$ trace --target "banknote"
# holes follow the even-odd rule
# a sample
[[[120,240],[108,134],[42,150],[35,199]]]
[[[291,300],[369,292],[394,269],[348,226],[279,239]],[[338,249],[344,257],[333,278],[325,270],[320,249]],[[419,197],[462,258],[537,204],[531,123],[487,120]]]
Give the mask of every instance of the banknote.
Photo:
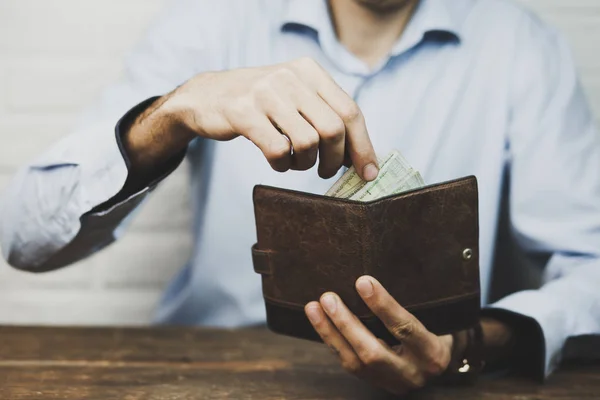
[[[419,172],[413,169],[399,151],[394,150],[385,157],[378,159],[380,169],[377,178],[370,182],[363,181],[358,175],[353,167],[349,168],[334,184],[326,193],[327,196],[343,198],[359,201],[369,201],[421,187],[425,185],[424,181]]]
[[[327,196],[343,198],[348,198],[353,195],[363,187],[367,182],[361,179],[357,174],[354,165],[345,172],[341,178],[339,178],[325,194]],[[390,154],[384,158],[378,157],[378,164],[382,169],[392,157],[394,154]]]

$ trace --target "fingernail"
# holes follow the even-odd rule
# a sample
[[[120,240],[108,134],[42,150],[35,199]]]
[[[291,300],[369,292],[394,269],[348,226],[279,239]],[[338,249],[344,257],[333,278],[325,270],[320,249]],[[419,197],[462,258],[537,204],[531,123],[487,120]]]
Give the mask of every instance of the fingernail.
[[[327,312],[327,313],[331,314],[335,313],[337,305],[336,304],[336,300],[333,294],[325,294],[321,299],[321,303]]]
[[[379,171],[375,164],[371,163],[364,167],[363,172],[364,179],[367,181],[371,181],[375,179],[377,176]]]
[[[311,306],[307,306],[306,308],[306,312],[307,316],[312,324],[316,324],[320,323],[321,319],[321,311],[320,313],[319,308],[316,304]]]
[[[369,279],[365,277],[360,277],[362,278],[359,278],[356,284],[357,289],[360,295],[364,297],[369,297],[373,294],[374,288],[372,283]]]

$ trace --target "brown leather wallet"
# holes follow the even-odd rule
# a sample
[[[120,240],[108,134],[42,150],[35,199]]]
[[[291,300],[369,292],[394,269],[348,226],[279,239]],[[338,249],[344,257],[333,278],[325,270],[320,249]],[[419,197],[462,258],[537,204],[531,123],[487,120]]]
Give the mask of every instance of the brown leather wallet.
[[[476,177],[470,176],[367,202],[362,202],[317,195],[260,185],[255,186],[253,196],[258,241],[252,248],[254,270],[262,276],[262,284],[267,316],[267,324],[273,332],[316,341],[321,341],[304,313],[304,305],[328,291],[336,292],[353,313],[378,337],[391,344],[398,343],[366,306],[355,290],[355,280],[366,273],[378,279],[396,300],[419,319],[429,330],[437,334],[446,334],[471,327],[478,321],[480,306],[478,231],[478,194]]]

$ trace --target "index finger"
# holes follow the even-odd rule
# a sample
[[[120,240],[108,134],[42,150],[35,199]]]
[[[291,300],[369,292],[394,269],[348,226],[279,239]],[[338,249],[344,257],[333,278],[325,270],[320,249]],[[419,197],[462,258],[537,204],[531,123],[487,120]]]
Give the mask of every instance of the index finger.
[[[384,324],[391,334],[405,345],[410,346],[423,354],[427,354],[431,348],[435,348],[437,337],[426,329],[418,319],[400,305],[377,280],[369,276],[363,276],[356,281],[356,288],[365,303]]]
[[[327,85],[320,90],[319,94],[341,118],[346,128],[346,140],[348,148],[348,153],[355,168],[359,175],[363,180],[370,181],[374,180],[378,175],[379,169],[376,155],[369,136],[367,130],[363,114],[357,104],[340,88],[335,84]]]
[[[362,179],[369,181],[374,180],[377,176],[379,169],[376,155],[368,133],[364,117],[358,105],[329,75],[325,70],[312,60],[300,60],[299,73],[305,77],[304,81],[315,88],[318,94],[333,110],[342,120],[346,129],[346,137],[349,155],[357,172]]]

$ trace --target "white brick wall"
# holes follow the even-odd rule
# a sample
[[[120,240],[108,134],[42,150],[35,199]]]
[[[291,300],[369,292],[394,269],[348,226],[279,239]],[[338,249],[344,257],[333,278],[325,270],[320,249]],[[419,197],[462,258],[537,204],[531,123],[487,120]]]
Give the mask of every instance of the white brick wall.
[[[122,57],[141,35],[146,25],[168,0],[2,0],[0,4],[0,191],[4,187],[17,166],[36,155],[70,129],[78,112],[92,101],[102,87],[117,77],[120,72]],[[41,275],[33,275],[13,270],[0,262],[0,323],[87,324],[143,324],[149,321],[150,314],[165,283],[187,259],[191,246],[188,232],[190,213],[187,200],[186,170],[180,169],[162,185],[143,209],[122,241],[88,260],[60,271]],[[600,38],[600,0],[521,0],[563,29],[571,41],[592,104],[600,116],[600,54],[596,51]]]
[[[123,56],[144,31],[145,27],[167,0],[6,0],[0,2],[0,191],[5,186],[16,167],[35,156],[72,127],[79,112],[94,99],[105,85],[118,77]],[[161,186],[143,209],[121,242],[82,262],[54,273],[35,275],[17,271],[0,262],[0,323],[89,324],[143,324],[148,322],[153,308],[166,282],[188,258],[191,246],[189,231],[189,208],[187,194],[187,177],[183,167]]]

